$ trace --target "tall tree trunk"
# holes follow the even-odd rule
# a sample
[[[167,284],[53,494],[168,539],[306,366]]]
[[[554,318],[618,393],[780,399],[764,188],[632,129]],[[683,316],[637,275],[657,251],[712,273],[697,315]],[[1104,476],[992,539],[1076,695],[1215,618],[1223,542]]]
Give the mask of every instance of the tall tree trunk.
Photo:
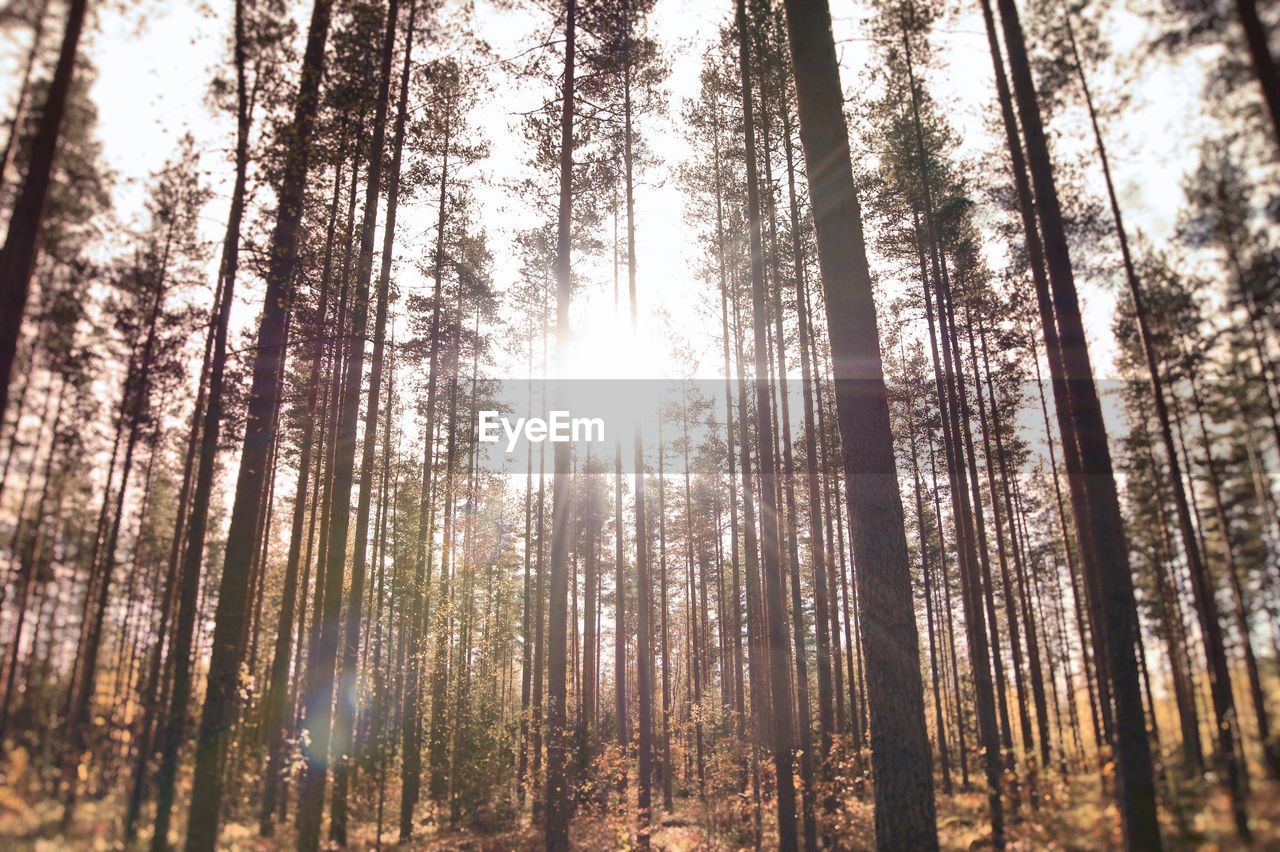
[[[88,0],[70,0],[58,59],[31,147],[31,157],[23,183],[12,208],[6,239],[0,253],[0,421],[4,417],[7,407],[10,382],[37,253],[37,242],[43,221],[44,207],[52,179],[53,165],[73,74],[79,41],[86,15]]]
[[[239,672],[243,652],[242,627],[246,612],[246,579],[256,540],[254,535],[273,438],[272,432],[280,402],[278,381],[284,367],[284,344],[308,171],[311,137],[317,109],[332,0],[315,0],[303,62],[302,73],[278,196],[279,204],[272,238],[263,313],[259,324],[245,434],[219,591],[206,695],[196,747],[196,768],[187,838],[188,851],[213,850],[217,842],[225,759],[239,705]]]
[[[267,756],[260,816],[260,833],[264,838],[272,836],[282,776],[288,727],[287,694],[292,639],[295,619],[301,614],[306,598],[306,577],[299,593],[298,578],[308,508],[307,491],[314,488],[320,477],[312,473],[316,422],[320,415],[319,393],[324,367],[326,322],[332,287],[332,256],[342,184],[342,169],[346,155],[340,155],[334,171],[334,187],[326,235],[310,371],[307,379],[306,402],[307,415],[299,442],[301,448],[290,538],[270,678],[262,709],[262,727],[267,739]]]
[[[942,433],[957,546],[960,587],[974,687],[978,733],[984,759],[993,842],[998,848],[1004,843],[1004,817],[1001,793],[1004,764],[1001,756],[1009,741],[1008,717],[1005,709],[998,643],[991,642],[987,624],[995,618],[990,599],[983,591],[984,567],[975,544],[974,495],[970,489],[971,469],[967,465],[961,420],[969,414],[961,405],[950,336],[947,332],[940,257],[933,243],[932,217],[926,215],[923,239],[917,242],[935,384],[941,415]],[[932,267],[932,283],[925,255],[927,243]],[[914,227],[920,233],[919,214],[913,210]],[[934,299],[937,295],[937,318],[935,323]],[[931,198],[926,190],[925,204],[931,205]],[[996,678],[992,684],[993,661]]]
[[[1202,618],[1202,628],[1218,724],[1220,759],[1227,761],[1225,776],[1235,805],[1237,822],[1243,821],[1244,797],[1243,781],[1236,778],[1243,770],[1235,767],[1234,746],[1228,749],[1223,729],[1229,734],[1235,718],[1234,701],[1230,688],[1229,671],[1213,583],[1193,529],[1190,510],[1177,452],[1174,442],[1161,374],[1141,285],[1132,257],[1105,145],[1068,11],[1064,18],[1073,60],[1090,119],[1096,149],[1102,169],[1130,295],[1133,302],[1136,321],[1168,468],[1168,484],[1173,496],[1184,550]],[[1223,536],[1226,562],[1231,562],[1229,537]],[[1225,689],[1215,688],[1218,681],[1226,681]],[[1275,89],[1273,73],[1272,88],[1280,98],[1280,90]],[[1248,0],[1237,4],[1253,6]]]
[[[797,844],[792,734],[793,722],[791,686],[788,673],[786,615],[779,537],[774,433],[772,419],[772,403],[768,377],[768,352],[763,259],[760,192],[756,170],[756,151],[750,59],[750,29],[744,0],[737,0],[736,18],[746,157],[755,378],[757,443],[761,486],[761,565],[763,577],[764,619],[770,663],[771,709],[769,721],[769,741],[775,772],[779,849],[796,850]]]
[[[1156,517],[1160,540],[1160,553],[1154,563],[1161,624],[1170,659],[1169,663],[1179,717],[1184,773],[1191,777],[1203,775],[1205,767],[1190,662],[1187,650],[1187,636],[1179,599],[1179,591],[1168,570],[1173,562],[1172,547],[1164,510],[1165,497],[1157,476],[1155,480],[1156,496]],[[1154,472],[1158,470],[1152,441],[1145,442],[1146,460]]]
[[[1241,654],[1244,660],[1251,701],[1254,707],[1256,727],[1264,760],[1264,769],[1272,780],[1280,779],[1280,750],[1273,739],[1265,692],[1261,682],[1258,661],[1254,650],[1249,609],[1231,535],[1230,522],[1224,504],[1220,476],[1205,418],[1204,405],[1194,373],[1190,378],[1193,404],[1199,428],[1206,472],[1208,477],[1215,518],[1222,541],[1223,565],[1231,597]]]
[[[64,410],[64,403],[69,382],[61,381],[50,432],[50,443],[43,467],[41,492],[33,511],[33,518],[22,539],[15,533],[14,542],[19,561],[15,584],[17,588],[14,606],[16,616],[3,663],[4,681],[4,695],[0,710],[0,742],[4,741],[4,733],[9,721],[25,623],[28,613],[28,605],[38,570],[47,499],[52,488],[53,466],[58,455],[59,432]],[[18,531],[22,531],[21,518]]]
[[[955,639],[954,616],[951,575],[946,558],[947,549],[944,529],[933,432],[930,428],[927,432],[931,487],[933,497],[934,519],[938,537],[939,568],[942,578],[943,608],[946,613],[946,635],[950,656],[950,663],[955,701],[957,741],[961,772],[961,787],[969,788],[968,752],[966,744],[966,722],[959,678],[958,647]]]
[[[334,767],[334,787],[331,804],[330,839],[340,844],[346,844],[347,816],[347,798],[353,746],[357,665],[372,492],[385,345],[390,277],[393,255],[403,147],[408,109],[408,95],[417,0],[410,0],[390,171],[387,176],[387,202],[380,270],[376,294],[376,310],[368,398],[366,408],[360,486],[358,493],[351,578],[345,628],[342,635],[342,667],[338,687],[332,749],[337,756]],[[383,58],[384,90],[388,85],[398,2],[392,0],[388,14],[387,48]],[[375,129],[375,149],[381,156],[381,137]],[[377,182],[371,174],[370,184]]]
[[[399,0],[390,0],[386,15],[372,140],[370,146],[363,219],[352,308],[352,329],[343,379],[343,398],[334,434],[335,448],[334,479],[324,592],[325,603],[315,656],[307,672],[304,689],[304,725],[309,734],[302,779],[299,786],[298,843],[300,850],[318,849],[328,767],[331,760],[334,668],[339,642],[341,606],[348,533],[360,391],[363,375],[365,338],[368,324],[369,292],[382,179],[391,70],[398,15]],[[363,593],[363,559],[358,556],[353,576],[351,606],[358,616]],[[385,305],[380,298],[379,308],[385,319]],[[364,527],[367,536],[367,498]],[[376,396],[379,385],[375,385],[371,395]],[[347,744],[340,742],[336,748],[345,749]]]
[[[952,795],[953,789],[948,748],[943,713],[944,696],[940,684],[938,655],[934,621],[932,587],[929,552],[929,544],[923,503],[922,484],[919,470],[914,413],[911,411],[907,428],[915,505],[921,564],[921,572],[926,604],[926,621],[928,637],[937,740],[943,779],[943,790],[946,795]],[[911,406],[914,402],[908,398],[907,405]]]
[[[663,419],[660,413],[658,420],[657,479],[658,499],[658,534],[660,649],[662,661],[662,693],[661,706],[662,722],[661,739],[662,755],[660,759],[663,800],[664,808],[669,812],[674,809],[673,800],[673,767],[671,753],[671,702],[672,692],[671,677],[672,663],[670,655],[668,583],[666,536],[665,465],[665,445],[662,426]],[[686,529],[686,565],[691,564],[688,558],[691,539]],[[686,490],[686,512],[688,495]],[[686,468],[686,486],[688,473]]]
[[[639,844],[642,849],[649,847],[652,801],[653,757],[653,696],[652,585],[649,571],[648,536],[646,511],[643,437],[638,420],[633,429],[633,453],[635,484],[636,571],[637,583],[637,685],[639,712],[638,761],[639,788],[638,792]],[[632,337],[638,340],[637,270],[633,181],[634,163],[633,151],[631,10],[628,4],[624,10],[624,160],[629,299]],[[569,276],[566,244],[563,274],[566,280]],[[567,60],[566,81],[571,75],[571,58]],[[563,300],[568,301],[568,286],[566,282]],[[568,196],[562,195],[562,204],[567,204]],[[572,93],[571,83],[566,88]]]
[[[762,214],[768,222],[768,255],[770,259],[768,274],[764,274],[766,294],[766,318],[771,306],[773,317],[771,353],[776,353],[778,393],[773,423],[780,443],[779,459],[781,470],[779,504],[786,510],[779,513],[780,539],[779,553],[791,570],[785,572],[790,585],[794,652],[795,714],[805,848],[814,849],[817,845],[814,793],[814,755],[803,605],[800,592],[799,548],[797,538],[793,446],[788,401],[785,337],[781,293],[782,287],[776,228],[777,217],[773,196],[771,119],[772,115],[767,96],[767,67],[761,67],[761,157],[764,168],[764,193]],[[820,729],[823,740],[829,739],[833,726],[829,645],[825,631],[818,630],[817,651]],[[819,625],[826,624],[824,584],[815,584],[815,616]]]
[[[1082,550],[1093,545],[1094,566],[1103,593],[1100,600],[1108,672],[1113,682],[1118,791],[1126,842],[1132,846],[1158,847],[1161,843],[1157,819],[1151,754],[1145,724],[1135,648],[1139,628],[1126,540],[1103,419],[1080,313],[1065,231],[1048,148],[1018,13],[1013,0],[998,0],[1013,79],[1013,87],[1026,146],[1038,217],[1043,232],[1046,264],[1062,358],[1062,372],[1067,398],[1055,400],[1069,415],[1079,443],[1079,467],[1075,471],[1068,456],[1068,474],[1080,479],[1086,495],[1085,513],[1078,516],[1077,530],[1088,527],[1091,541],[1082,542]],[[1239,807],[1236,817],[1243,834],[1248,831]]]
[[[800,352],[804,417],[803,426],[810,525],[810,544],[813,574],[815,625],[819,662],[819,688],[821,693],[829,670],[834,676],[834,685],[827,683],[827,698],[820,697],[820,715],[832,716],[830,704],[834,701],[834,718],[827,718],[823,724],[823,756],[829,755],[834,732],[844,728],[838,618],[836,614],[834,577],[827,559],[827,544],[824,540],[823,514],[818,475],[818,446],[815,434],[810,331],[805,289],[805,271],[800,229],[801,225],[796,191],[790,110],[783,104],[783,144],[786,161],[794,281]]]
[[[995,446],[995,460],[1000,473],[1001,491],[1010,528],[1009,540],[1023,605],[1022,620],[1027,640],[1028,666],[1033,699],[1035,703],[1040,752],[1040,767],[1047,769],[1051,764],[1051,750],[1048,713],[1040,651],[1039,632],[1036,621],[1031,617],[1028,560],[1020,544],[1019,531],[1019,516],[1016,512],[1010,486],[1011,474],[1004,445],[1002,420],[994,389],[985,324],[979,316],[979,333],[988,403],[990,407],[992,430]],[[993,487],[992,499],[994,508],[999,501]],[[980,385],[975,389],[981,401],[982,389]],[[970,328],[970,342],[972,347],[972,332]],[[1029,750],[1029,739],[1024,745]]]
[[[700,799],[705,801],[706,789],[703,718],[703,684],[701,666],[704,662],[706,636],[699,635],[695,616],[690,638],[692,647],[691,661],[691,682],[695,747]],[[688,427],[689,417],[689,402],[684,388],[682,388],[683,401],[682,410],[682,441],[683,453],[686,531],[686,558],[688,589],[691,605],[696,599],[696,590],[693,573],[695,528],[691,492],[691,465],[689,456],[690,442]],[[697,548],[699,565],[705,571],[706,549],[699,543]],[[664,786],[665,805],[668,811],[673,810],[669,785]],[[670,766],[670,748],[666,745],[664,761]],[[664,665],[664,702],[667,691],[667,676]],[[660,501],[660,521],[665,521],[665,514]],[[659,473],[661,490],[662,474],[661,467]],[[702,604],[705,608],[705,585]],[[668,769],[665,782],[671,774]],[[663,576],[665,590],[665,570]]]
[[[589,772],[595,752],[596,732],[596,716],[595,707],[598,691],[597,672],[597,633],[599,626],[596,618],[600,527],[599,507],[593,487],[588,493],[587,514],[585,522],[585,552],[583,616],[583,642],[581,688],[578,705],[578,775],[583,778]],[[590,446],[584,468],[589,483],[596,478],[591,464]],[[526,587],[527,583],[527,566],[526,562]]]
[[[143,708],[137,758],[124,820],[123,835],[127,844],[135,840],[137,823],[146,793],[145,785],[156,743],[158,717],[165,711],[169,682],[161,683],[162,677],[173,664],[172,653],[165,654],[171,634],[170,622],[177,616],[173,606],[179,593],[180,573],[196,464],[200,448],[200,433],[203,420],[214,344],[217,334],[217,323],[213,320],[207,329],[201,370],[198,381],[195,401],[192,410],[184,457],[182,478],[170,542],[163,596],[159,606],[160,613],[146,678],[139,701]],[[224,279],[220,274],[214,296],[215,318],[217,305],[221,304]]]
[[[1076,623],[1076,631],[1081,644],[1081,656],[1084,672],[1085,685],[1090,707],[1095,747],[1101,750],[1103,739],[1103,726],[1099,711],[1095,677],[1094,659],[1091,653],[1090,633],[1085,615],[1085,608],[1080,586],[1076,557],[1071,544],[1071,533],[1061,489],[1054,437],[1050,423],[1039,360],[1033,340],[1028,338],[1028,353],[1036,375],[1036,385],[1049,453],[1050,469],[1054,490],[1055,506],[1064,555],[1067,563]],[[1061,428],[1064,421],[1063,412],[1058,411],[1058,420]]]
[[[208,393],[202,428],[195,484],[180,575],[181,583],[173,657],[173,684],[167,717],[162,731],[160,762],[156,779],[156,811],[152,850],[166,850],[180,747],[186,736],[192,681],[191,650],[208,515],[222,416],[228,328],[239,258],[240,232],[245,207],[251,114],[246,78],[246,42],[243,0],[237,0],[235,12],[235,61],[237,85],[237,120],[236,175],[223,245],[221,299],[215,310],[215,335],[212,353]]]
[[[532,590],[530,569],[533,551],[532,506],[532,486],[533,478],[532,455],[530,451],[526,461],[526,484],[524,500],[524,527],[523,544],[524,554],[522,638],[522,678],[516,784],[517,803],[523,808],[526,789],[525,780],[528,766],[530,707],[532,680],[532,613]],[[531,416],[533,403],[532,335],[529,342],[529,369],[527,385],[527,406],[526,417]]]
[[[978,405],[989,494],[995,524],[996,546],[1014,676],[1023,754],[1028,763],[1028,778],[1031,805],[1034,809],[1038,804],[1034,758],[1035,745],[1027,703],[1022,650],[1016,597],[1010,577],[1008,551],[1005,546],[1004,519],[1009,522],[1009,540],[1013,542],[1016,535],[1015,520],[1011,512],[1003,519],[997,488],[996,459],[991,440],[992,427],[987,415],[986,403],[983,394],[970,313],[966,306],[966,327],[975,395]],[[976,493],[977,477],[975,472],[974,479]],[[999,648],[995,642],[993,632],[993,646]],[[975,493],[975,502],[981,497]]]
[[[96,565],[96,585],[91,583],[78,647],[79,666],[72,669],[71,701],[66,719],[69,762],[65,774],[66,785],[62,821],[64,828],[70,825],[85,742],[85,729],[89,724],[98,672],[100,651],[113,577],[117,563],[118,543],[127,505],[126,499],[138,441],[142,437],[143,423],[149,403],[160,319],[168,285],[166,280],[173,233],[170,229],[163,248],[157,277],[149,283],[155,288],[145,319],[145,339],[136,359],[132,359],[125,378],[121,411],[126,434],[120,484],[116,493],[114,510],[100,551],[101,561]]]
[[[716,257],[721,306],[722,345],[725,382],[726,454],[728,469],[730,509],[730,551],[733,597],[730,613],[733,634],[732,647],[734,664],[733,685],[733,706],[735,713],[735,728],[740,737],[744,735],[746,721],[742,635],[741,585],[739,551],[738,484],[735,453],[735,417],[733,409],[732,386],[730,363],[730,330],[728,312],[729,297],[726,264],[724,193],[721,168],[720,115],[718,109],[713,116],[714,173],[714,185],[716,208]]]
[[[809,169],[810,191],[826,300],[840,430],[859,592],[865,602],[861,622],[871,720],[878,848],[937,848],[936,814],[933,796],[930,747],[924,716],[923,690],[901,498],[898,487],[873,299],[859,207],[852,172],[830,13],[826,0],[787,0],[785,8],[798,97],[801,136]]]
[[[550,558],[548,656],[547,776],[545,786],[545,843],[549,852],[569,849],[569,823],[571,812],[566,763],[566,667],[568,552],[571,502],[570,448],[567,442],[557,442],[554,449],[552,534]],[[576,0],[566,0],[564,71],[562,89],[559,192],[556,261],[556,339],[557,375],[563,380],[568,365],[570,332],[569,313],[572,289],[571,250],[575,97],[575,76]],[[641,799],[642,812],[648,803]]]
[[[449,208],[448,197],[453,120],[454,91],[446,90],[445,118],[443,131],[434,259],[434,279],[432,295],[432,317],[429,334],[430,348],[420,505],[419,509],[420,521],[415,562],[415,588],[424,601],[410,620],[408,631],[408,662],[401,714],[402,738],[402,792],[400,816],[400,837],[403,842],[412,836],[413,812],[420,796],[421,734],[420,682],[422,669],[426,662],[425,633],[429,611],[426,605],[431,582],[434,509],[432,498],[435,449],[436,401],[439,386],[440,324],[443,307],[442,291],[445,262],[445,232]],[[523,761],[517,782],[522,799]],[[526,547],[530,544],[526,529]],[[521,747],[523,751],[525,742],[522,736]]]

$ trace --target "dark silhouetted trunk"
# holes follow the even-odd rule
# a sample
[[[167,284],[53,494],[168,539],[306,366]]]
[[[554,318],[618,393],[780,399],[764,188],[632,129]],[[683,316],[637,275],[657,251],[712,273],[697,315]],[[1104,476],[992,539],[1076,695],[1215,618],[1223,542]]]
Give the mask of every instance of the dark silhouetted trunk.
[[[566,681],[567,603],[571,498],[570,448],[567,442],[557,442],[554,448],[552,530],[550,560],[548,654],[547,772],[545,786],[545,842],[548,852],[560,852],[569,848],[569,825],[571,810],[566,761]],[[559,201],[556,260],[556,341],[557,375],[563,379],[568,362],[570,333],[569,318],[572,285],[571,274],[571,239],[573,192],[576,0],[566,0],[564,69],[560,129]],[[642,782],[642,790],[648,783],[647,776]],[[642,812],[648,804],[641,799]],[[642,630],[647,629],[647,623],[642,621]],[[643,495],[637,495],[638,506]],[[643,534],[639,546],[644,547]]]
[[[237,129],[236,174],[223,247],[221,301],[215,308],[215,332],[207,399],[185,548],[180,571],[181,582],[173,650],[173,684],[167,717],[162,731],[159,766],[156,779],[156,814],[151,849],[160,851],[168,847],[168,829],[173,804],[179,752],[187,730],[188,705],[193,685],[191,652],[207,525],[222,418],[229,321],[239,263],[240,232],[245,206],[251,113],[245,75],[246,42],[243,2],[236,2],[235,60],[237,79]]]
[[[908,556],[870,278],[859,207],[852,172],[830,13],[826,0],[787,0],[785,8],[798,97],[800,130],[806,158],[828,318],[837,405],[859,595],[864,603],[860,625],[865,654],[867,696],[871,718],[872,756],[875,783],[877,844],[881,848],[937,848],[936,815],[932,785],[930,745],[924,718],[924,703]]]
[[[792,738],[793,716],[786,630],[787,617],[779,536],[775,450],[771,394],[768,377],[768,349],[760,193],[756,168],[756,150],[750,60],[750,35],[745,0],[737,0],[736,17],[745,142],[750,250],[757,435],[761,499],[761,565],[765,634],[769,658],[771,699],[767,741],[772,754],[775,772],[779,849],[797,849],[797,837]]]
[[[1096,572],[1107,674],[1111,679],[1114,706],[1118,796],[1127,845],[1158,848],[1161,844],[1155,801],[1155,786],[1135,650],[1139,630],[1128,551],[1104,423],[1083,328],[1059,200],[1018,13],[1013,0],[997,0],[1013,79],[1013,88],[1025,142],[1039,222],[1043,232],[1045,258],[1061,355],[1060,365],[1066,397],[1054,396],[1060,410],[1067,412],[1079,446],[1078,467],[1068,455],[1068,476],[1079,480],[1086,497],[1077,516],[1077,530],[1088,529],[1089,541],[1082,541],[1082,551],[1093,550],[1092,568]],[[1042,311],[1043,328],[1048,338],[1053,322]]]
[[[58,59],[31,147],[31,156],[23,183],[12,208],[6,239],[0,253],[0,421],[4,417],[7,407],[10,382],[37,253],[37,242],[43,221],[44,207],[52,179],[53,166],[88,4],[88,0],[70,0]]]
[[[342,635],[342,655],[331,749],[337,757],[334,763],[334,787],[331,804],[330,840],[345,845],[347,826],[347,798],[354,747],[353,736],[358,656],[368,541],[379,410],[380,406],[390,280],[399,194],[402,155],[408,109],[408,94],[417,0],[410,0],[392,155],[387,181],[386,219],[376,297],[376,311],[361,464],[350,585],[345,628]],[[397,2],[391,1],[387,34],[387,49],[384,54],[383,75],[389,75]],[[375,131],[375,150],[381,153],[378,143],[383,137]],[[371,174],[370,185],[377,182]]]
[[[212,850],[217,843],[225,761],[239,707],[239,678],[243,649],[243,626],[246,615],[248,571],[257,542],[256,533],[280,401],[279,382],[285,359],[284,345],[308,172],[311,137],[317,108],[332,1],[316,0],[313,8],[294,115],[278,194],[279,204],[271,244],[264,306],[257,337],[247,422],[218,597],[206,695],[196,747],[196,766],[187,839],[188,850]]]

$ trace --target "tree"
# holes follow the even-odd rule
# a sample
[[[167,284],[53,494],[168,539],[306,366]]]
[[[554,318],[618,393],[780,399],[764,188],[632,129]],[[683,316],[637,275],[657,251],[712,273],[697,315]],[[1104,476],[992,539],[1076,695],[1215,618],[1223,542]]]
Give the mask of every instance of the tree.
[[[873,771],[876,783],[876,837],[879,848],[936,848],[937,836],[929,744],[926,729],[902,506],[894,464],[888,409],[860,211],[851,168],[829,8],[823,0],[788,0],[785,5],[797,94],[801,138],[804,148],[828,317],[844,472],[851,504],[850,525],[859,592],[866,604],[860,629],[864,645],[871,723]]]
[[[552,530],[549,573],[548,690],[550,703],[547,721],[547,773],[544,791],[546,816],[545,838],[547,850],[567,850],[569,846],[570,792],[568,784],[567,757],[566,655],[569,523],[571,500],[570,447],[561,441],[554,449],[552,511]],[[577,0],[567,0],[565,8],[564,70],[561,93],[559,206],[556,239],[556,353],[559,377],[563,378],[568,364],[569,312],[572,293],[571,236],[573,209],[574,116]]]
[[[1017,10],[1009,0],[1000,0],[998,6],[1009,55],[1015,100],[1023,133],[1038,217],[1044,240],[1045,259],[1060,349],[1065,399],[1054,397],[1059,410],[1067,411],[1079,445],[1079,459],[1068,456],[1068,476],[1080,480],[1086,500],[1077,503],[1078,530],[1088,527],[1087,540],[1081,539],[1081,549],[1093,552],[1092,566],[1106,591],[1101,600],[1107,668],[1115,694],[1115,747],[1119,759],[1118,790],[1127,839],[1130,844],[1159,844],[1150,751],[1145,725],[1135,652],[1138,630],[1132,579],[1107,440],[1082,324],[1056,186]],[[1043,322],[1047,342],[1051,336],[1050,322]]]
[[[303,210],[302,195],[309,169],[311,132],[314,125],[332,4],[330,0],[315,0],[285,162],[271,247],[268,283],[258,332],[246,426],[219,591],[207,686],[196,749],[196,766],[187,837],[188,850],[212,849],[217,842],[223,775],[232,726],[238,712],[237,686],[243,649],[247,573],[258,536],[254,535],[264,498],[264,484],[280,398],[279,381],[283,368],[287,321]]]
[[[75,67],[79,40],[87,12],[88,0],[70,0],[57,65],[42,109],[39,127],[32,148],[33,152],[22,187],[14,206],[0,259],[0,305],[4,306],[0,323],[0,418],[6,413],[15,357],[37,252],[37,240],[43,220],[46,199],[49,193],[54,159]]]

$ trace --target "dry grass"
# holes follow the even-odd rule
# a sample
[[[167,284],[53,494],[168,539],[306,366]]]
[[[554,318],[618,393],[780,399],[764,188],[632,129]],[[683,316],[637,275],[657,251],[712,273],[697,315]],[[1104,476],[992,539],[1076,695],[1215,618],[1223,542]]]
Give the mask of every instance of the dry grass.
[[[124,804],[119,790],[81,800],[68,831],[61,830],[61,805],[45,794],[48,780],[35,777],[21,753],[10,754],[0,789],[0,848],[37,851],[122,849],[119,823]],[[1116,808],[1096,775],[1042,780],[1037,805],[1033,810],[1025,794],[1016,813],[1007,802],[1007,841],[1010,850],[1091,850],[1120,848],[1120,826]],[[1251,811],[1255,842],[1248,848],[1235,836],[1228,801],[1220,787],[1205,784],[1181,790],[1175,803],[1167,795],[1161,811],[1167,850],[1280,850],[1280,786],[1255,779]],[[753,813],[749,795],[720,794],[703,803],[695,797],[678,797],[672,812],[656,811],[651,846],[664,852],[714,852],[753,848]],[[410,850],[489,852],[542,849],[541,831],[527,817],[516,827],[492,833],[448,829],[438,824],[429,812],[422,815],[421,827],[412,843],[396,844],[398,790],[388,787],[381,844],[373,821],[353,824],[350,849],[396,848]],[[944,850],[982,849],[991,846],[986,796],[977,788],[947,796],[938,794],[939,838]],[[636,849],[633,784],[624,806],[615,800],[608,808],[581,808],[570,829],[574,848],[588,850]],[[871,849],[875,839],[871,801],[857,796],[843,799],[832,823],[837,848],[850,850]],[[266,850],[292,847],[291,823],[286,821],[270,841],[259,837],[251,820],[225,825],[220,846],[230,850]],[[761,814],[763,847],[768,848],[774,824],[766,801]],[[364,801],[358,813],[374,814],[376,802]],[[143,843],[149,829],[144,817]]]

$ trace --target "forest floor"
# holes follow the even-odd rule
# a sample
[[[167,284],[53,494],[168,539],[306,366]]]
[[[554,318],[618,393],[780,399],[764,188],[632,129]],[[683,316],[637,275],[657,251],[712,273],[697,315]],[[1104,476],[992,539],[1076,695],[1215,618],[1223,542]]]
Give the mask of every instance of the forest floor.
[[[1121,848],[1116,805],[1102,798],[1097,776],[1077,776],[1041,790],[1039,806],[1033,811],[1025,801],[1016,814],[1010,813],[1007,833],[1009,850],[1088,850]],[[81,801],[70,829],[62,831],[60,805],[48,800],[28,801],[10,786],[0,786],[0,850],[123,850],[119,825],[122,803],[117,793]],[[1280,850],[1280,786],[1257,780],[1252,793],[1251,816],[1255,837],[1252,845],[1245,845],[1234,835],[1227,798],[1217,787],[1186,795],[1180,808],[1161,808],[1167,850]],[[666,852],[751,849],[754,844],[749,807],[745,826],[740,808],[734,825],[734,806],[677,797],[673,810],[656,814],[652,848]],[[381,848],[431,852],[499,852],[542,849],[541,831],[526,819],[518,829],[487,833],[434,827],[428,819],[418,837],[406,844],[396,844],[395,811],[388,803],[381,845],[377,841],[376,822],[353,825],[350,849],[365,850]],[[985,795],[977,790],[937,796],[940,844],[944,850],[971,850],[991,847]],[[615,813],[580,812],[572,822],[572,847],[589,850],[628,849],[635,847],[630,821]],[[852,850],[873,849],[873,813],[870,801],[854,797],[841,804],[837,848]],[[292,847],[291,825],[282,825],[273,840],[260,839],[253,824],[233,823],[224,826],[221,848],[257,852]],[[766,849],[773,830],[766,803],[762,828]]]

